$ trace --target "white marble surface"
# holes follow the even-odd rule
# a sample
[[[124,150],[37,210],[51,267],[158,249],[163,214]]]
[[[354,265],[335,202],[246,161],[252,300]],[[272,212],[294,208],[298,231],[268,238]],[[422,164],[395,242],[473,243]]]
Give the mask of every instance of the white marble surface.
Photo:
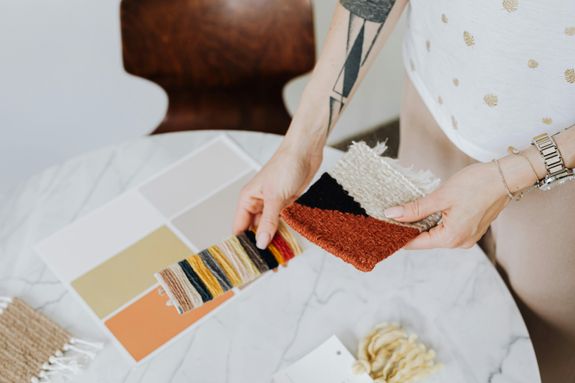
[[[88,371],[73,381],[85,383],[106,382],[183,382],[206,383],[242,382],[251,383],[270,382],[273,373],[298,359],[334,333],[354,352],[359,338],[380,321],[397,321],[414,331],[436,350],[445,368],[425,382],[484,383],[515,382],[525,383],[540,382],[535,357],[527,331],[509,292],[493,267],[479,249],[401,252],[382,263],[371,273],[362,273],[313,246],[302,256],[291,262],[288,268],[267,278],[145,364],[133,369],[110,341]],[[214,132],[194,132],[142,138],[127,144],[94,152],[49,169],[32,178],[0,202],[0,295],[19,296],[78,336],[105,341],[105,335],[76,300],[56,279],[32,251],[35,243],[140,182],[213,137]],[[280,140],[275,136],[253,133],[231,132],[230,136],[258,161],[263,162],[271,155]],[[332,164],[339,155],[335,150],[327,150],[324,165]]]

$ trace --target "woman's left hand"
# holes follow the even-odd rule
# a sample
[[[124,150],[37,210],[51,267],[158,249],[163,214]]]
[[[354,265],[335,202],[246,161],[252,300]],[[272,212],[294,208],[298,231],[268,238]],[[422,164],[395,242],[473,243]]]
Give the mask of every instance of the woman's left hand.
[[[427,232],[423,232],[405,247],[408,249],[453,248],[471,248],[487,230],[491,223],[505,207],[510,200],[495,163],[478,163],[466,167],[450,178],[436,190],[428,195],[405,205],[390,208],[385,211],[386,216],[401,222],[415,222],[439,211],[443,214],[439,224]]]

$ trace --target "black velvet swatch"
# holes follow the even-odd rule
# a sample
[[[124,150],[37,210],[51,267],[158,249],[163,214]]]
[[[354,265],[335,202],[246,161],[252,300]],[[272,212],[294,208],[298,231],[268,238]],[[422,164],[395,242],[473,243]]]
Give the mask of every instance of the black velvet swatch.
[[[209,301],[213,298],[211,293],[201,279],[186,260],[183,260],[178,263],[189,281],[201,296],[203,302]]]
[[[264,261],[267,265],[270,270],[273,269],[277,268],[279,265],[278,261],[268,249],[261,249],[257,248],[256,244],[256,240],[255,233],[249,230],[245,232],[245,233],[247,237],[252,243],[259,253]]]
[[[323,173],[319,179],[302,195],[298,198],[296,202],[302,205],[310,207],[319,208],[325,210],[336,210],[342,212],[358,215],[367,216],[366,212],[343,188],[336,180],[327,173]]]

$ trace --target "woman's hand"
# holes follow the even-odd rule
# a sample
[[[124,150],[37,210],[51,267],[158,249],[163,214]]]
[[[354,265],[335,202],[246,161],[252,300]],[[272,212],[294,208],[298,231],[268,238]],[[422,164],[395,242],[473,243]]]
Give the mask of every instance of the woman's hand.
[[[282,208],[292,203],[305,189],[310,182],[321,163],[322,157],[321,147],[317,150],[305,149],[300,146],[287,144],[285,140],[273,156],[251,181],[241,191],[234,222],[234,230],[236,234],[249,228],[257,226],[256,240],[259,248],[266,248],[277,229],[280,212]]]
[[[468,166],[458,172],[433,192],[427,196],[402,206],[389,208],[385,211],[385,215],[400,222],[412,222],[420,220],[438,211],[442,212],[442,219],[438,225],[427,232],[423,232],[406,246],[407,249],[416,249],[472,247],[487,230],[491,223],[509,202],[509,197],[495,163],[482,163]]]

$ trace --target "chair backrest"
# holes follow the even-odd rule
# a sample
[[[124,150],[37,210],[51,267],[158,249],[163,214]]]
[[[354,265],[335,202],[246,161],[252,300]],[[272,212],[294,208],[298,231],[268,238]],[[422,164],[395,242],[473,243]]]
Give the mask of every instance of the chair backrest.
[[[127,72],[151,80],[165,89],[168,94],[170,106],[165,120],[156,132],[196,129],[244,129],[284,133],[290,120],[282,100],[282,89],[289,80],[312,69],[315,61],[315,48],[312,7],[309,0],[122,0],[121,5],[121,18],[124,66]]]

